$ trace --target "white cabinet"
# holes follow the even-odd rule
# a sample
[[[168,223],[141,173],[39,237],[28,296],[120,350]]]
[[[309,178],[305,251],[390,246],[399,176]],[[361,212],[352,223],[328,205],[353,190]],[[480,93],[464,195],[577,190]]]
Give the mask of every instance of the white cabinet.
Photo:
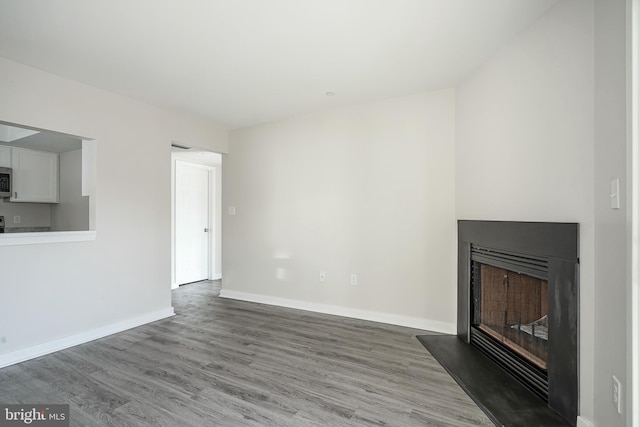
[[[11,150],[12,184],[12,193],[11,202],[28,202],[51,203],[58,203],[59,184],[58,171],[59,163],[58,154],[14,147]]]
[[[0,167],[5,167],[10,168],[11,166],[11,147],[5,146],[0,145]]]

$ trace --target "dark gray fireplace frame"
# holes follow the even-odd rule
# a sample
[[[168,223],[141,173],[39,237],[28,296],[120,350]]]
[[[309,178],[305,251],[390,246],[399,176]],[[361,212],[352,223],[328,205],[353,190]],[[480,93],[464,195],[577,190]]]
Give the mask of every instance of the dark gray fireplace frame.
[[[576,421],[578,409],[578,361],[579,336],[578,332],[579,270],[579,226],[575,223],[476,221],[459,220],[458,225],[458,300],[457,335],[468,344],[471,339],[470,287],[471,281],[471,244],[498,250],[544,258],[548,261],[549,303],[548,396],[548,406],[574,425]]]

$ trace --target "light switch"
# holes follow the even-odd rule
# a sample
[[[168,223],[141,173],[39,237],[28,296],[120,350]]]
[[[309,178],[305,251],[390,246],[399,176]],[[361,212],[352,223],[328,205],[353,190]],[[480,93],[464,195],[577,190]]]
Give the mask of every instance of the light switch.
[[[228,214],[231,215],[236,215],[236,207],[234,206],[229,206],[228,209]]]
[[[610,181],[610,205],[611,209],[620,209],[620,182],[619,177]]]
[[[21,216],[17,215],[16,214],[13,218],[13,223],[16,224],[20,224],[21,222]]]

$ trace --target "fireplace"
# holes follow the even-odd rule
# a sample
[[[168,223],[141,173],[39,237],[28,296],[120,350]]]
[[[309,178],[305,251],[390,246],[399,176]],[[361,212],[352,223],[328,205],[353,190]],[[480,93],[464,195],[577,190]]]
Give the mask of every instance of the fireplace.
[[[487,356],[531,391],[548,403],[549,407],[562,416],[572,424],[576,423],[578,396],[578,225],[567,223],[546,223],[479,221],[459,221],[458,336]]]

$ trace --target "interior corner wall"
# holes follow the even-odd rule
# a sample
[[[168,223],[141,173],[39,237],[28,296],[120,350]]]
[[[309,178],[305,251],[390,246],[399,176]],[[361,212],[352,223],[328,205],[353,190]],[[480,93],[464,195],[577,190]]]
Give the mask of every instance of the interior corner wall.
[[[593,1],[567,0],[558,3],[534,24],[505,46],[456,89],[456,215],[458,219],[477,220],[576,222],[580,223],[580,391],[579,413],[586,420],[594,420],[594,325],[595,288],[594,271],[594,79],[593,64],[594,22]]]
[[[96,241],[85,242],[41,244],[0,247],[2,266],[0,309],[0,364],[34,354],[30,349],[55,349],[57,344],[75,342],[130,325],[132,321],[148,321],[171,312],[170,275],[170,157],[172,141],[184,141],[219,152],[227,151],[227,129],[210,122],[169,111],[91,87],[5,59],[0,58],[0,120],[90,138],[97,139]]]
[[[223,169],[223,203],[225,211],[233,205],[237,214],[223,216],[223,296],[247,299],[455,333],[456,320],[454,187],[454,90],[443,90],[285,120],[230,132],[229,150]],[[357,286],[351,285],[351,274],[357,274]],[[320,282],[320,271],[326,272],[326,282]]]

